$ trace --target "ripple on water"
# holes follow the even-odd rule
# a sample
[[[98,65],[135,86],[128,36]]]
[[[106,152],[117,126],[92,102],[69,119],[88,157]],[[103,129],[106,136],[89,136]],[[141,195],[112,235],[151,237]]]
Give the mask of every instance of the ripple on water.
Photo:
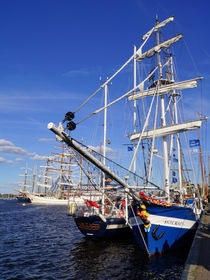
[[[27,205],[24,207],[15,201],[0,201],[0,232],[1,236],[0,251],[0,280],[28,279],[71,280],[88,280],[95,279],[100,280],[104,279],[115,280],[127,279],[131,280],[138,279],[152,279],[156,280],[163,279],[179,279],[183,268],[184,261],[186,256],[174,255],[170,255],[148,260],[131,240],[99,241],[86,240],[78,230],[72,218],[66,215],[67,211],[66,206],[45,206]]]

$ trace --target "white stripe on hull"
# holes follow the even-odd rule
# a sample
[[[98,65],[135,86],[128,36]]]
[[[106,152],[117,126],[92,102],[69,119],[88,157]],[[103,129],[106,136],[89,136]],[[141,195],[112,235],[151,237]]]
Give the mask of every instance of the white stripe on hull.
[[[127,225],[123,224],[109,224],[111,225],[107,225],[106,229],[115,229],[129,227]]]
[[[170,217],[154,215],[150,215],[149,218],[148,218],[151,223],[152,224],[153,224],[170,227],[180,228],[184,228],[189,229],[193,227],[195,225],[196,221],[183,219]]]
[[[29,195],[31,196],[27,196],[31,199],[31,203],[33,204],[48,205],[68,205],[68,203],[76,203],[79,204],[84,205],[84,200],[80,198],[78,198],[70,199],[69,202],[68,201],[68,199],[60,199],[53,197],[40,197],[32,195]]]

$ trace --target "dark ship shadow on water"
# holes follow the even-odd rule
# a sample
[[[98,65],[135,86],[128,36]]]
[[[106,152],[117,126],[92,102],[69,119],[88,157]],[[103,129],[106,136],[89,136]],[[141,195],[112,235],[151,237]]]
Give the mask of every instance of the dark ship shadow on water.
[[[117,279],[128,279],[132,280],[137,279],[180,279],[181,274],[183,269],[185,260],[187,255],[187,251],[174,251],[161,256],[149,258],[136,245],[132,239],[99,240],[94,240],[83,238],[80,241],[75,243],[73,248],[70,252],[72,266],[71,270],[75,278],[80,279],[110,279],[108,280]]]

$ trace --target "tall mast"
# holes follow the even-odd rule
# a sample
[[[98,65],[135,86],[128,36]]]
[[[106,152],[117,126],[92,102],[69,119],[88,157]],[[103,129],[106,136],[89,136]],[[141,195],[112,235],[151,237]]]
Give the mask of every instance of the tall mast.
[[[167,141],[166,136],[163,136],[163,147],[164,163],[165,181],[165,189],[166,193],[168,196],[168,203],[170,199],[169,192],[169,173],[168,160],[168,156]],[[161,123],[162,127],[166,126],[165,113],[165,104],[164,97],[165,96],[161,95]],[[161,84],[162,74],[162,66],[161,61],[160,52],[157,53],[158,63],[158,76],[159,74],[158,81],[158,88]],[[159,29],[157,29],[156,36],[157,44],[158,46],[160,42],[159,35]],[[158,25],[158,20],[156,17],[156,25]]]
[[[24,191],[26,191],[27,179],[28,173],[28,169],[26,164],[25,172],[24,185]]]
[[[204,177],[204,173],[203,162],[202,158],[201,143],[199,146],[200,162],[201,167],[202,183],[202,190],[203,196],[204,198],[206,194],[207,195],[205,188]],[[198,137],[200,143],[200,133],[198,128]]]
[[[134,46],[134,89],[135,89],[137,84],[136,79],[136,46]],[[136,113],[137,102],[135,99],[134,101],[134,133],[136,133],[136,118],[137,120]],[[136,158],[135,156],[133,167],[133,171],[135,174],[136,170]],[[134,141],[133,150],[133,151],[135,155],[136,144]]]
[[[104,108],[105,106],[104,113],[104,131],[103,148],[103,164],[106,165],[106,144],[107,128],[107,87],[108,87],[106,83],[104,91]],[[102,197],[102,214],[104,214],[104,209],[105,193],[105,173],[103,173],[103,180]]]
[[[32,193],[35,193],[36,195],[37,189],[36,191],[37,181],[37,166],[35,166],[34,169],[33,180],[32,189]]]
[[[180,201],[182,204],[182,196],[183,188],[182,171],[182,159],[180,143],[179,139],[179,135],[177,132],[176,137],[177,146],[178,162],[178,166],[179,184]],[[177,103],[177,96],[179,95],[174,89],[173,92],[173,97],[172,97],[174,102],[173,103],[173,113],[174,111],[173,119],[174,117],[173,122],[176,124],[178,124],[178,120]],[[171,55],[170,62],[170,69],[171,73],[169,75],[171,74],[171,81],[174,82],[174,75],[173,62],[173,58]]]

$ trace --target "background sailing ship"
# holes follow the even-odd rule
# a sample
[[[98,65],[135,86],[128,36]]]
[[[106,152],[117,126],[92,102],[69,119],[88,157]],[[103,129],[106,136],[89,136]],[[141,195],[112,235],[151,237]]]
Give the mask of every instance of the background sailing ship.
[[[51,153],[52,155],[48,157],[45,165],[40,166],[39,173],[35,167],[34,174],[29,174],[29,169],[26,167],[24,177],[24,183],[20,186],[24,186],[22,190],[17,190],[20,194],[17,198],[19,202],[29,202],[33,204],[52,205],[68,205],[74,203],[77,205],[84,205],[86,199],[98,200],[100,198],[99,194],[93,189],[91,190],[88,186],[88,184],[84,185],[82,182],[80,167],[79,166],[73,157],[72,152],[63,146],[61,147],[62,151],[61,153]]]

